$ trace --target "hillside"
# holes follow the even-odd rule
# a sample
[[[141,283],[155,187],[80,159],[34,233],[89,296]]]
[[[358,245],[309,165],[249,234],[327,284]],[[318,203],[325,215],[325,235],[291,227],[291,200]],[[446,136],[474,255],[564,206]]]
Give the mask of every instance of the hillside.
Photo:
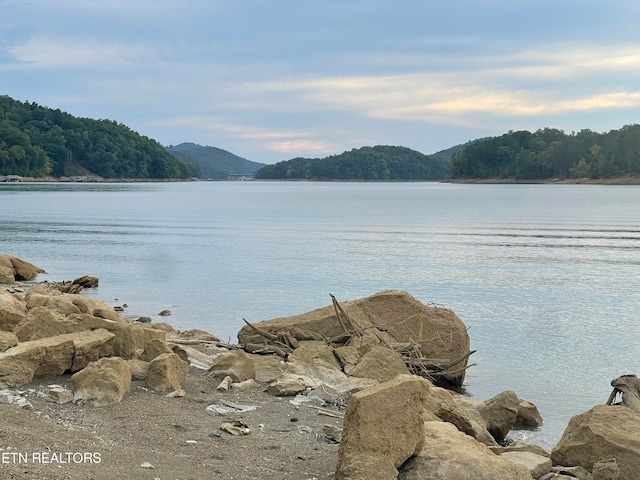
[[[58,177],[91,174],[105,178],[162,179],[180,179],[200,176],[197,167],[173,156],[157,142],[132,130],[126,126],[110,120],[98,120],[76,117],[62,111],[41,106],[36,103],[20,102],[6,96],[0,96],[0,175],[17,175],[33,177],[53,176]]]
[[[549,179],[553,178],[566,179],[603,179],[627,176],[640,176],[640,125],[628,125],[618,130],[612,130],[607,133],[599,133],[586,129],[576,133],[567,134],[561,130],[548,128],[538,130],[534,132],[524,131],[511,131],[501,136],[473,143],[454,156],[452,160],[452,179]]]
[[[339,155],[322,158],[296,158],[266,166],[256,172],[255,177],[261,179],[297,179],[336,180],[441,180],[449,176],[449,163],[446,159],[425,155],[419,152],[404,147],[392,146],[375,146],[349,150]]]
[[[192,143],[183,143],[178,145],[165,147],[168,152],[184,161],[188,162],[194,165],[199,169],[202,178],[211,179],[227,179],[230,174],[252,174],[264,166],[264,164],[251,161],[233,154],[225,150],[219,148],[208,146],[203,146]]]

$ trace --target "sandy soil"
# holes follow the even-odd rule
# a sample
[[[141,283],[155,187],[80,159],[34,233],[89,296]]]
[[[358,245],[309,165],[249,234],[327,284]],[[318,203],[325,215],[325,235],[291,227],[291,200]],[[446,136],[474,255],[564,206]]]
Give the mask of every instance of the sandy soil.
[[[14,405],[0,404],[0,479],[58,480],[63,479],[103,480],[274,479],[313,479],[324,480],[333,478],[337,459],[338,445],[327,440],[322,431],[324,424],[341,426],[342,419],[319,414],[319,409],[304,405],[293,405],[290,398],[273,397],[260,388],[245,392],[220,392],[215,389],[218,382],[205,376],[203,371],[191,367],[188,378],[183,387],[187,395],[181,398],[170,398],[147,389],[143,381],[134,381],[130,392],[121,403],[99,408],[86,407],[70,403],[60,405],[41,399],[32,393],[25,396],[33,404],[34,410],[22,409]],[[221,400],[257,406],[255,411],[218,416],[205,411],[207,406]],[[41,377],[21,390],[42,389],[51,383],[71,388],[70,376],[57,377]],[[251,429],[248,435],[234,436],[221,430],[220,425],[225,420],[240,420]],[[141,468],[146,461],[155,468]]]

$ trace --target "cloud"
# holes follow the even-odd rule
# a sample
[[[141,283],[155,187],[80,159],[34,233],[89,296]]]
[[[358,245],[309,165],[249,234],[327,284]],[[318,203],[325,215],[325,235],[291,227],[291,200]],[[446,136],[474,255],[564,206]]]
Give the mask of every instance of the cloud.
[[[319,134],[303,130],[296,130],[288,128],[273,128],[269,129],[258,126],[234,124],[214,116],[198,115],[178,117],[153,122],[157,125],[176,127],[181,129],[200,130],[208,131],[212,134],[229,136],[234,138],[259,144],[261,148],[269,152],[291,155],[330,154],[335,152],[338,147],[334,144],[317,138]]]
[[[636,45],[620,45],[611,47],[571,46],[548,45],[547,47],[463,61],[444,72],[428,71],[388,75],[337,76],[322,78],[285,80],[256,83],[247,88],[253,99],[273,95],[289,95],[291,104],[304,105],[308,108],[356,112],[363,117],[391,120],[409,120],[465,126],[472,126],[480,114],[508,117],[553,115],[606,109],[635,107],[640,105],[640,91],[632,80],[640,73],[640,51]],[[589,90],[582,87],[590,83]]]
[[[74,68],[107,70],[138,67],[142,63],[151,63],[158,60],[156,53],[151,47],[141,44],[133,44],[84,38],[57,38],[37,36],[22,43],[11,45],[5,49],[22,67],[49,69]]]

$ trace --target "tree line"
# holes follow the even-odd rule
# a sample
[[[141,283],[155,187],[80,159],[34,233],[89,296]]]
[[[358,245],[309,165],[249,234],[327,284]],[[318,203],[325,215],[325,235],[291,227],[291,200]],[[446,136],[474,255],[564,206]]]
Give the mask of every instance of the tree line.
[[[449,173],[449,165],[447,159],[435,156],[429,156],[408,148],[392,146],[367,146],[345,152],[341,154],[322,158],[296,158],[263,167],[255,173],[255,178],[262,179],[285,179],[330,180],[334,179],[347,180],[368,180],[372,181],[391,180],[441,180],[447,177]]]
[[[7,96],[0,96],[0,174],[11,174],[33,177],[80,175],[87,171],[105,178],[150,178],[165,179],[199,177],[198,167],[179,159],[169,153],[156,141],[132,131],[129,127],[110,120],[97,120],[76,117],[56,109],[52,109],[33,103],[17,101]]]
[[[631,175],[640,175],[640,125],[629,125],[617,130],[613,130],[607,133],[599,133],[586,129],[574,133],[568,134],[561,130],[548,128],[540,129],[535,132],[523,131],[511,131],[503,135],[472,143],[451,158],[451,178],[549,179],[554,178],[607,178]]]

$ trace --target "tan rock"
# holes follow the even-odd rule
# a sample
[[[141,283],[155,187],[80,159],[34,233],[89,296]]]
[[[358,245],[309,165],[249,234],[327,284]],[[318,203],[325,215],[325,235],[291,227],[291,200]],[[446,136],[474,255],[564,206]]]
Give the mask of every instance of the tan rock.
[[[26,303],[17,296],[4,291],[4,289],[0,288],[0,331],[7,331],[12,332],[15,327],[24,316],[26,312]]]
[[[392,379],[401,374],[408,374],[410,373],[401,355],[385,347],[380,346],[376,346],[366,353],[359,359],[357,364],[350,370],[349,375],[354,377],[365,378],[372,378],[380,382],[384,382]]]
[[[116,321],[97,317],[87,314],[74,314],[65,316],[56,311],[52,311],[45,307],[36,306],[31,309],[15,328],[16,334],[21,341],[28,341],[57,335],[102,329],[106,330],[114,335],[113,344],[113,355],[127,359],[136,358],[138,350],[143,350],[145,346],[145,338],[149,338],[150,334],[146,332],[142,326],[120,320]]]
[[[498,442],[502,442],[514,425],[518,415],[520,401],[514,391],[507,390],[477,405],[478,410],[482,416],[487,422],[489,431]]]
[[[571,419],[560,440],[552,451],[551,458],[556,465],[577,465],[591,471],[595,464],[615,458],[619,469],[619,480],[635,480],[640,470],[640,414],[626,407],[616,406],[599,405],[582,414],[575,416]]]
[[[198,340],[208,342],[220,342],[220,340],[214,335],[210,333],[203,330],[197,329],[193,329],[186,331],[180,332],[180,337],[184,339],[193,340]]]
[[[340,363],[343,370],[345,374],[349,375],[352,369],[354,368],[361,356],[360,350],[355,347],[351,346],[342,346],[334,348],[334,353],[336,357]]]
[[[551,453],[542,447],[535,445],[529,444],[517,440],[505,446],[494,446],[489,448],[496,454],[499,454],[507,452],[530,452],[542,456],[549,458],[551,457]]]
[[[80,294],[43,294],[38,291],[30,290],[26,296],[27,308],[31,309],[39,306],[48,308],[66,316],[83,313],[96,317],[117,321],[121,320],[117,312],[103,302]]]
[[[593,480],[620,480],[620,470],[618,466],[616,458],[612,458],[607,460],[597,462],[594,464],[592,472]]]
[[[425,437],[423,447],[417,455],[403,467],[398,476],[398,480],[533,480],[528,468],[522,465],[518,465],[506,459],[492,453],[487,446],[478,442],[471,437],[457,430],[455,426],[447,422],[426,422],[424,427]]]
[[[12,347],[18,344],[18,339],[16,335],[10,332],[0,331],[0,352],[3,352]]]
[[[392,380],[354,394],[349,402],[345,413],[343,434],[339,450],[336,479],[357,479],[374,478],[382,480],[396,478],[398,468],[408,459],[422,450],[424,442],[424,419],[422,414],[430,383],[418,376],[400,375]]]
[[[71,377],[74,387],[74,401],[79,402],[91,406],[102,406],[120,402],[130,390],[131,386],[131,371],[129,366],[126,361],[118,357],[111,357],[109,358],[103,358],[95,362],[90,363],[86,368],[76,373]]]
[[[0,382],[4,380],[8,386],[19,386],[28,384],[35,375],[60,375],[68,371],[78,371],[91,361],[112,354],[114,335],[104,330],[95,331],[81,332],[61,335],[23,342],[7,350],[4,354],[0,354]]]
[[[288,334],[301,341],[296,332],[312,332],[321,338],[334,339],[344,338],[345,329],[357,333],[349,344],[357,348],[365,345],[406,344],[416,342],[424,358],[445,359],[450,362],[463,358],[456,366],[457,373],[444,376],[442,380],[458,386],[463,384],[467,361],[464,356],[470,354],[470,343],[466,327],[453,311],[445,308],[428,306],[420,302],[405,292],[397,291],[384,291],[369,297],[353,301],[339,302],[346,315],[339,320],[336,316],[336,309],[332,305],[299,315],[259,322],[253,326],[275,335]],[[244,326],[237,335],[241,345],[263,343],[265,339],[249,326]]]
[[[151,339],[145,343],[144,351],[140,357],[140,359],[144,361],[149,362],[158,356],[162,354],[169,353],[174,353],[170,346],[163,340],[157,339]]]
[[[267,391],[272,395],[285,397],[289,396],[293,396],[304,392],[310,388],[309,383],[303,378],[292,375],[283,375],[270,384],[267,388]]]
[[[221,379],[230,375],[234,382],[242,382],[242,381],[255,378],[255,366],[252,357],[242,350],[235,350],[227,354],[223,354],[215,358],[211,366],[208,371],[207,376]]]
[[[38,343],[27,342],[11,348],[0,354],[0,389],[5,388],[13,388],[25,385],[31,382],[40,363],[43,359],[46,353],[46,346]]]
[[[528,468],[533,478],[539,478],[551,471],[552,465],[551,459],[545,456],[542,456],[535,453],[523,451],[513,451],[502,453],[500,456],[517,464],[522,465]]]
[[[83,328],[77,322],[70,319],[58,312],[53,311],[46,307],[42,307],[38,306],[30,309],[21,321],[14,327],[14,332],[21,342],[29,341],[79,331]]]
[[[268,383],[272,382],[284,373],[284,365],[280,357],[272,355],[251,355],[255,368],[255,380],[260,383]]]
[[[314,368],[321,367],[341,371],[341,366],[334,354],[333,348],[320,341],[305,341],[299,343],[299,346],[287,357],[287,363],[297,365],[308,371],[313,372]]]
[[[113,347],[116,335],[104,329],[98,329],[96,330],[72,333],[65,335],[73,341],[74,347],[74,353],[71,371],[76,372],[83,369],[91,363],[105,357],[109,357],[113,355],[114,351]]]
[[[25,314],[22,312],[11,307],[5,306],[0,305],[0,331],[12,332],[17,324],[24,318]]]
[[[491,434],[487,431],[487,423],[478,411],[476,407],[480,402],[473,399],[456,393],[450,390],[439,387],[432,386],[427,397],[425,406],[426,410],[437,416],[440,420],[452,423],[461,431],[475,438],[476,440],[489,446],[497,446],[497,443]]]
[[[170,392],[178,389],[185,382],[188,372],[188,364],[181,360],[177,354],[171,353],[164,353],[154,358],[148,365],[146,379],[148,385],[157,392]]]
[[[2,265],[0,265],[0,284],[10,284],[15,282],[15,274],[14,270],[10,267]]]
[[[57,336],[23,343],[26,344],[33,343],[45,346],[45,355],[40,361],[35,371],[35,375],[47,375],[58,376],[71,369],[75,350],[74,344],[72,339],[65,336]]]
[[[113,347],[114,355],[126,359],[137,358],[139,350],[144,350],[145,342],[145,334],[144,329],[141,325],[125,322],[121,320],[116,321],[92,316],[87,314],[79,314],[68,317],[69,320],[78,321],[81,330],[105,329],[115,335]]]
[[[517,416],[516,420],[515,425],[519,427],[531,428],[535,428],[539,427],[543,424],[543,420],[536,406],[532,403],[525,400],[520,399]]]
[[[130,359],[126,360],[131,370],[132,380],[145,380],[146,378],[149,362],[144,361],[139,359]]]
[[[487,423],[477,408],[477,403],[461,395],[450,393],[453,403],[449,401],[441,403],[437,410],[433,411],[441,420],[452,423],[461,431],[473,437],[479,442],[489,446],[498,446],[497,442],[489,432]],[[446,398],[445,394],[441,388],[435,387],[430,391],[442,398]]]
[[[4,254],[0,254],[0,283],[4,283],[9,284],[18,281],[30,280],[36,277],[40,273],[44,272],[43,270],[32,264],[16,257]]]
[[[181,359],[182,360],[189,365],[190,365],[191,361],[189,357],[189,355],[187,351],[186,346],[177,345],[175,344],[167,343],[172,353],[174,353],[178,355]]]

